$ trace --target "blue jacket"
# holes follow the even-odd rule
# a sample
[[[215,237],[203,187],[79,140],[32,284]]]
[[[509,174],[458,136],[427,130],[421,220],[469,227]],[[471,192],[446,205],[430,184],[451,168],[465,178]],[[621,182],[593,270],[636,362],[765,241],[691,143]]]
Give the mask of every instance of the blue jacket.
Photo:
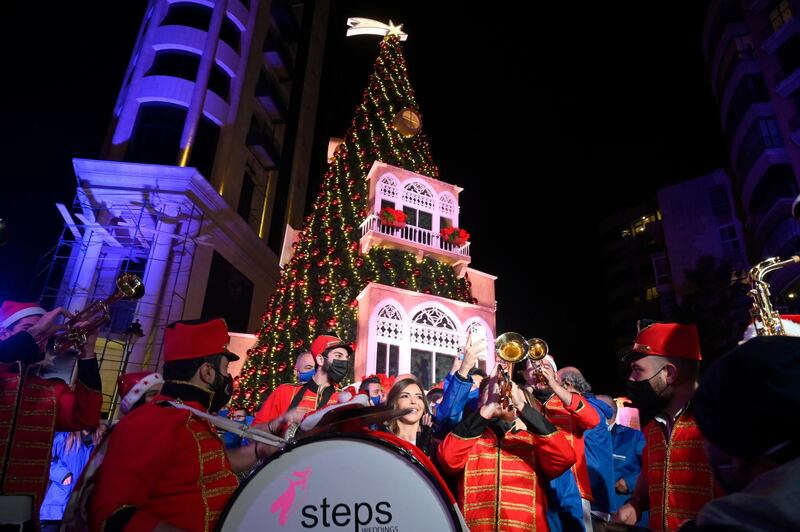
[[[550,532],[584,532],[582,501],[575,477],[571,470],[567,470],[559,476],[549,481],[545,487],[547,498],[547,505],[546,518]]]
[[[471,376],[466,380],[456,373],[451,373],[446,376],[444,380],[443,391],[443,397],[437,409],[435,419],[435,435],[443,437],[462,420],[464,409],[469,406],[476,409],[478,396],[477,390],[473,393],[470,392],[473,384]]]
[[[80,441],[77,446],[67,451],[65,447],[69,432],[56,432],[52,449],[52,458],[49,476],[49,484],[40,511],[40,520],[49,520],[58,521],[62,520],[64,511],[71,492],[90,456],[94,448],[93,444],[86,444]],[[71,481],[67,486],[61,483],[71,474]]]
[[[645,438],[643,432],[616,423],[610,430],[613,444],[613,462],[615,483],[620,477],[624,479],[630,492],[626,494],[619,494],[614,491],[615,497],[615,502],[618,507],[625,503],[631,496],[641,470],[642,453],[645,445]]]
[[[613,441],[606,420],[613,417],[613,409],[604,402],[599,400],[592,394],[587,393],[584,395],[589,403],[597,410],[601,421],[597,426],[584,433],[585,453],[593,500],[591,508],[596,511],[611,513],[615,512],[618,508],[616,501],[614,484],[616,480],[614,475],[613,454]]]
[[[237,448],[248,444],[249,440],[238,435],[228,432],[223,432],[223,441],[226,449]],[[222,409],[217,413],[221,417],[228,418],[228,409]],[[247,415],[244,422],[248,425],[252,425],[255,417]]]

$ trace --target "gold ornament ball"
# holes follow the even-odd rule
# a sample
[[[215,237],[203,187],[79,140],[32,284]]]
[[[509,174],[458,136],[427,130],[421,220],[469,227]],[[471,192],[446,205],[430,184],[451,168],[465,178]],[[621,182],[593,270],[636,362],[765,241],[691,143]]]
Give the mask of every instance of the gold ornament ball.
[[[392,122],[395,129],[404,137],[409,138],[418,134],[422,126],[422,122],[421,115],[415,110],[411,108],[402,108],[395,116]]]

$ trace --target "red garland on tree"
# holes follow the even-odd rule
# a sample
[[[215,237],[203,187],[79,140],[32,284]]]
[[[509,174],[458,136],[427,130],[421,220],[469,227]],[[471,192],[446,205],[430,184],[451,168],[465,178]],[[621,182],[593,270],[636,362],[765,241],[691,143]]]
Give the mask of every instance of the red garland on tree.
[[[233,406],[242,406],[253,412],[279,384],[294,380],[293,372],[285,370],[293,366],[298,349],[309,344],[318,335],[332,331],[348,342],[355,341],[358,302],[356,296],[372,281],[470,302],[472,297],[468,286],[463,279],[457,279],[453,269],[429,258],[417,264],[413,256],[407,252],[375,248],[360,256],[357,230],[370,212],[367,173],[376,160],[439,179],[424,130],[412,137],[405,137],[391,125],[397,111],[404,108],[420,109],[407,75],[407,69],[398,36],[388,36],[380,43],[380,53],[344,141],[337,149],[325,174],[311,213],[305,218],[298,242],[293,244],[293,257],[277,283],[276,292],[269,299],[258,334],[258,343],[243,369],[239,390],[234,397]]]

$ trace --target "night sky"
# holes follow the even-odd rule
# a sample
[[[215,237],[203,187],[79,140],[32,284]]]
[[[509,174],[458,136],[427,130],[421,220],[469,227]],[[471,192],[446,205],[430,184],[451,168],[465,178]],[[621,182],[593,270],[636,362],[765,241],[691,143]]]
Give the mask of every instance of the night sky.
[[[462,2],[334,0],[330,19],[312,181],[321,177],[327,137],[344,135],[378,52],[378,37],[344,37],[348,15],[401,22],[410,36],[404,48],[429,140],[443,180],[462,186],[460,223],[472,233],[472,267],[497,275],[498,332],[513,331],[547,340],[560,366],[571,362],[583,368],[597,390],[617,387],[607,326],[597,226],[606,215],[644,199],[660,187],[703,174],[725,164],[725,148],[701,50],[703,3],[689,0],[670,2],[537,3],[535,12],[465,10]],[[30,39],[4,37],[6,51],[4,94],[6,120],[2,145],[3,190],[0,194],[0,216],[10,225],[11,242],[0,249],[0,299],[31,297],[31,276],[39,257],[56,243],[62,225],[53,203],[70,202],[76,192],[71,157],[97,157],[145,7],[145,1],[117,2],[57,3],[44,14],[42,7],[13,5],[11,18],[32,31],[31,40],[40,39],[34,50],[26,48]]]

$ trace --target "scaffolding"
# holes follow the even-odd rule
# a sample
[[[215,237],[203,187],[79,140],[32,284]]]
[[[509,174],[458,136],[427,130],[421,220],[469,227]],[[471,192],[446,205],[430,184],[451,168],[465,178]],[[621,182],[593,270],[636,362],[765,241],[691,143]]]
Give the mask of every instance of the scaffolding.
[[[162,363],[161,356],[164,328],[169,323],[183,318],[187,291],[197,246],[204,238],[200,235],[204,212],[184,195],[161,195],[146,188],[137,190],[117,188],[81,186],[80,181],[72,206],[56,205],[65,222],[57,243],[40,261],[36,273],[42,288],[40,301],[47,308],[63,307],[70,311],[79,311],[95,300],[108,298],[116,290],[116,278],[123,272],[135,273],[144,281],[146,295],[139,301],[121,300],[111,307],[111,320],[100,331],[96,348],[103,387],[103,413],[110,419],[114,416],[117,403],[117,377],[127,370],[159,370]],[[145,327],[140,341],[135,329]]]

